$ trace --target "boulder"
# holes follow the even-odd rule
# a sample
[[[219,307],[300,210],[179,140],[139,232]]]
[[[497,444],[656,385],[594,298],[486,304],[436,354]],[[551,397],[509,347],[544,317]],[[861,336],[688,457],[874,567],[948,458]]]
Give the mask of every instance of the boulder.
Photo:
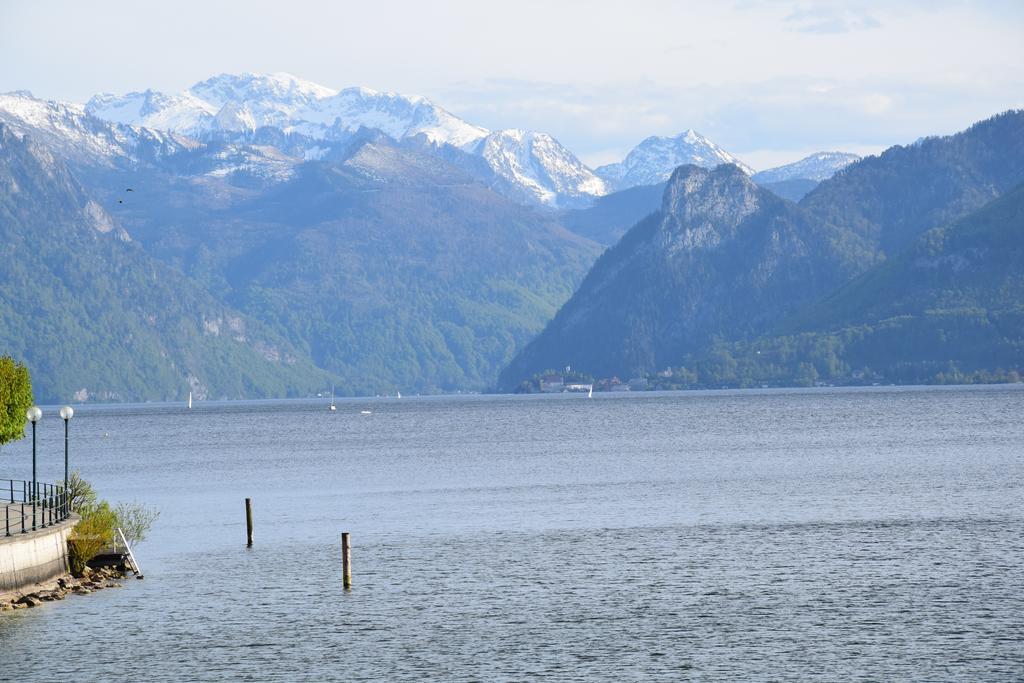
[[[43,600],[39,598],[39,596],[35,594],[29,594],[24,596],[18,600],[18,604],[22,604],[28,607],[35,607],[39,606],[43,604]]]

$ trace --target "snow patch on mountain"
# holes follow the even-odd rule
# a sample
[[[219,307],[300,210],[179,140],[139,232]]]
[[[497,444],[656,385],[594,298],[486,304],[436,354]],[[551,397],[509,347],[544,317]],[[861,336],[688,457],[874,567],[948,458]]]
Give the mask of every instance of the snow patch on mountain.
[[[219,130],[240,133],[254,132],[257,127],[256,119],[246,105],[233,102],[227,102],[220,109],[214,119],[215,127]]]
[[[795,162],[756,173],[752,178],[757,184],[775,183],[789,180],[802,179],[821,181],[828,179],[841,169],[861,159],[857,154],[838,152],[818,152]]]
[[[283,153],[275,147],[262,145],[228,145],[211,156],[216,161],[205,174],[212,177],[224,177],[236,174],[242,174],[271,181],[282,182],[295,177],[295,167],[300,160]]]
[[[128,161],[136,160],[138,151],[144,147],[148,156],[165,157],[195,147],[194,141],[161,131],[135,128],[102,121],[88,114],[82,105],[40,100],[25,92],[0,94],[0,122],[7,123],[20,138],[27,135],[50,151],[69,159],[89,159],[96,163],[109,165],[117,160]]]
[[[179,95],[168,95],[151,90],[141,92],[134,92],[121,96],[105,93],[94,96],[85,105],[85,112],[100,119],[126,125],[191,134],[195,132],[208,130],[217,112],[218,108],[186,92]]]
[[[653,185],[667,181],[678,166],[691,164],[706,168],[712,168],[721,164],[734,164],[750,176],[754,173],[751,168],[707,138],[690,129],[675,137],[664,137],[654,136],[647,138],[630,151],[622,162],[602,166],[596,169],[597,175],[606,180],[612,189],[619,190],[641,185]]]

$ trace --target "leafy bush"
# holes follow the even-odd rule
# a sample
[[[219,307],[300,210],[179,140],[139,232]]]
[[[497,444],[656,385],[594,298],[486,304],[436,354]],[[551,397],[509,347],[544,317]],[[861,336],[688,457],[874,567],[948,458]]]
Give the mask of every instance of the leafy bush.
[[[104,548],[113,542],[117,525],[117,516],[106,501],[79,509],[81,519],[74,528],[68,540],[68,554],[70,570],[74,576],[82,576],[88,562]]]
[[[117,524],[121,529],[129,545],[133,546],[145,540],[146,535],[160,513],[157,509],[135,502],[130,503],[120,503],[115,509]]]
[[[99,499],[93,486],[76,471],[71,474],[68,485],[71,510],[80,515],[81,519],[72,532],[68,541],[69,566],[73,575],[81,576],[88,562],[117,539],[116,532],[119,527],[131,547],[143,540],[160,512],[155,509],[136,502],[119,504],[113,509],[108,502]]]

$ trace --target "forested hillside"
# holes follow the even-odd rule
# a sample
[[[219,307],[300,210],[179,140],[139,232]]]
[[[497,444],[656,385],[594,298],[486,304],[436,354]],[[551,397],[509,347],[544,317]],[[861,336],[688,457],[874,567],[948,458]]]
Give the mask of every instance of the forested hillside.
[[[502,373],[501,387],[511,389],[533,374],[568,365],[598,377],[647,375],[669,367],[684,368],[664,383],[682,385],[761,384],[884,377],[897,381],[941,381],[975,371],[997,376],[1021,366],[1019,321],[1021,261],[1013,245],[1020,228],[1017,191],[980,210],[1024,181],[1024,112],[1012,111],[986,120],[957,135],[926,140],[853,163],[814,189],[797,206],[743,181],[739,170],[725,165],[710,172],[691,167],[678,170],[668,184],[660,213],[639,223],[599,260],[575,295],[548,326]]]
[[[191,389],[200,398],[306,395],[327,385],[331,378],[291,345],[259,323],[222,304],[174,270],[149,257],[71,175],[61,161],[0,125],[0,314],[0,349],[29,365],[37,401],[183,399]]]

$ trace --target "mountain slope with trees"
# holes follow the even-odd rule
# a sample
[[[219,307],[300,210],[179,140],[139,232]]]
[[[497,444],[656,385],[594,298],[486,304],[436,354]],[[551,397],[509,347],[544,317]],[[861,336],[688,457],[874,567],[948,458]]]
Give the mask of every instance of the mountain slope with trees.
[[[540,330],[571,293],[601,249],[597,244],[562,227],[553,212],[519,204],[494,191],[498,180],[479,156],[451,146],[438,147],[420,135],[397,141],[379,130],[361,129],[326,143],[314,160],[297,157],[289,135],[264,127],[237,141],[212,135],[201,140],[98,120],[75,106],[44,102],[25,95],[0,95],[0,121],[67,168],[80,190],[114,226],[126,228],[136,250],[164,264],[171,277],[187,280],[181,291],[201,294],[291,348],[290,355],[319,366],[318,377],[333,377],[340,393],[465,391],[486,389],[519,347]],[[139,394],[137,384],[88,391],[90,396],[127,399],[177,396],[155,388]],[[26,333],[42,323],[28,316],[23,303],[12,303]],[[95,268],[83,255],[76,267],[84,281]],[[41,386],[48,386],[52,374],[37,373]],[[17,234],[25,225],[6,226]],[[36,202],[49,202],[41,190]]]
[[[869,382],[944,383],[1019,381],[1024,367],[1024,186],[1020,186],[949,226],[926,231],[904,251],[863,274],[826,299],[781,322],[771,333],[751,341],[718,344],[708,351],[683,359],[684,374],[693,384],[709,386],[827,382],[840,384]]]
[[[541,328],[567,298],[600,251],[598,245],[561,227],[552,214],[514,203],[479,183],[472,174],[419,146],[368,133],[337,157],[301,164],[288,181],[271,185],[228,183],[216,178],[190,181],[159,173],[107,172],[92,179],[104,202],[150,254],[170,264],[225,302],[278,331],[319,366],[338,376],[338,393],[376,393],[481,390],[493,383],[501,367]],[[135,193],[118,205],[119,188],[132,183]]]
[[[841,227],[873,247],[891,255],[905,247],[925,230],[946,225],[979,208],[1017,185],[1024,177],[1024,110],[1013,110],[984,120],[955,135],[926,138],[908,146],[897,146],[848,166],[810,192],[799,204],[817,219]]]
[[[646,374],[663,367],[703,362],[725,349],[724,365],[734,362],[729,353],[756,353],[758,346],[746,346],[791,319],[823,301],[842,286],[906,248],[929,229],[950,224],[1004,194],[1024,180],[1024,112],[1011,111],[982,122],[957,135],[929,139],[856,162],[822,183],[797,205],[734,182],[720,192],[707,193],[699,171],[681,168],[669,183],[661,212],[637,225],[598,261],[580,289],[549,325],[503,372],[500,387],[510,389],[537,372],[569,365],[582,372],[601,376]],[[914,361],[913,335],[891,335],[890,344],[903,344],[905,362]],[[710,174],[739,181],[741,173],[718,168]],[[998,287],[993,295],[1006,302],[1015,302],[1010,291]],[[707,371],[707,377],[727,377],[729,372]],[[861,318],[870,311],[857,309]]]
[[[217,301],[174,270],[148,257],[123,228],[81,185],[58,158],[0,124],[0,245],[4,266],[0,271],[0,350],[25,362],[32,373],[37,399],[42,402],[96,399],[183,399],[191,389],[198,397],[229,398],[304,395],[328,385],[330,378],[277,334]]]
[[[642,221],[599,259],[579,289],[540,336],[530,343],[501,376],[501,387],[511,388],[533,373],[569,365],[596,376],[635,375],[665,365],[719,337],[744,338],[764,332],[781,317],[837,287],[859,267],[861,255],[840,250],[841,240],[830,227],[812,223],[797,206],[754,184],[743,171],[729,164],[709,170],[690,165],[679,168],[667,184],[661,211]]]
[[[606,195],[595,200],[592,206],[586,208],[564,211],[559,216],[559,221],[567,228],[578,234],[606,246],[614,245],[629,229],[643,218],[659,210],[666,183],[655,185],[640,185]]]

